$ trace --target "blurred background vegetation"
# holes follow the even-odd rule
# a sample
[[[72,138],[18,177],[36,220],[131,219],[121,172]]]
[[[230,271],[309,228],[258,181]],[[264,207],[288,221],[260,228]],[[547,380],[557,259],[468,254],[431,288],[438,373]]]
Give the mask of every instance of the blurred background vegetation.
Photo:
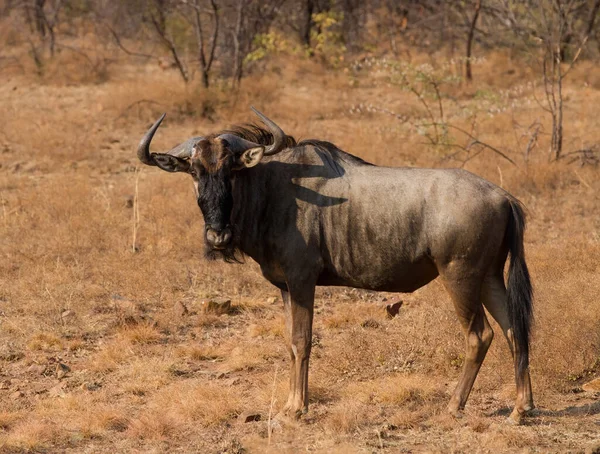
[[[538,75],[543,95],[538,102],[552,120],[551,159],[559,159],[563,154],[563,81],[577,60],[597,60],[600,54],[600,0],[465,0],[459,1],[415,0],[135,0],[124,2],[104,0],[4,0],[0,2],[0,72],[31,73],[42,79],[56,79],[57,71],[70,73],[70,79],[85,83],[104,83],[126,62],[156,62],[163,70],[176,70],[184,84],[238,88],[247,75],[267,70],[265,64],[274,56],[316,60],[332,70],[364,70],[366,60],[383,57],[394,71],[393,82],[414,93],[426,109],[433,133],[423,131],[434,145],[443,139],[444,122],[440,88],[448,79],[448,72],[434,78],[433,72],[406,68],[413,54],[433,53],[443,49],[449,60],[461,70],[452,72],[452,77],[469,82],[478,76],[473,70],[474,48],[482,55],[487,51],[503,49]]]

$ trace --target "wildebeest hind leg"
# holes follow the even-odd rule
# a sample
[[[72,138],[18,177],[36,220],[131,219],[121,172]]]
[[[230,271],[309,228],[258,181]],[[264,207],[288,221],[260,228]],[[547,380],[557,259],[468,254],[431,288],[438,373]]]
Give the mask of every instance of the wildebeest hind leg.
[[[286,343],[292,362],[290,372],[290,388],[287,402],[282,411],[285,415],[297,418],[308,411],[308,372],[312,338],[312,328],[315,285],[289,285],[289,292],[282,292],[284,302]]]
[[[523,371],[519,377],[518,367],[519,351],[515,352],[514,342],[508,312],[506,290],[502,274],[500,272],[495,275],[490,275],[485,279],[482,291],[482,301],[486,308],[502,329],[509,346],[513,359],[515,367],[515,375],[517,391],[517,395],[515,407],[510,417],[515,422],[519,423],[523,415],[534,408],[532,393],[531,382],[528,368]]]
[[[448,411],[455,416],[459,416],[465,405],[482,363],[493,338],[493,332],[486,317],[480,298],[480,283],[476,280],[457,279],[453,280],[443,279],[444,284],[452,299],[460,322],[465,332],[466,344],[466,350],[463,368],[458,384],[448,406]]]

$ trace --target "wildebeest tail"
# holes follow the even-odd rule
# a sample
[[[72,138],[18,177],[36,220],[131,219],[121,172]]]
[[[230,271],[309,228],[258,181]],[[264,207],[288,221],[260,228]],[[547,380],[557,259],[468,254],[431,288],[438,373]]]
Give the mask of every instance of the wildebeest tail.
[[[529,352],[531,328],[533,321],[533,291],[528,269],[526,264],[524,247],[525,215],[522,205],[515,199],[510,199],[511,213],[507,231],[507,237],[510,256],[507,289],[507,301],[509,317],[513,332],[515,348],[518,353],[516,366],[517,372],[517,377],[522,377],[529,364]]]

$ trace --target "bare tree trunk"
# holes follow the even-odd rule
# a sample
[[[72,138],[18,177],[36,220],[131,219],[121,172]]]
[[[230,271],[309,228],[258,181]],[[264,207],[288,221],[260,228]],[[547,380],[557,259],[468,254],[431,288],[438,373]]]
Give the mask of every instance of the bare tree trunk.
[[[211,39],[209,55],[206,69],[207,79],[208,81],[208,72],[210,71],[214,58],[216,47],[219,30],[219,12],[218,7],[215,0],[211,0],[211,4],[213,11],[213,33]],[[207,87],[209,85],[204,85]]]
[[[204,51],[204,40],[201,19],[199,11],[200,6],[198,0],[194,0],[195,16],[195,30],[197,42],[198,52],[198,57],[200,64],[200,70],[202,79],[202,83],[205,88],[209,88],[209,82],[207,69],[207,63]]]
[[[359,42],[361,34],[362,22],[364,18],[361,13],[361,0],[342,0],[343,18],[342,30],[343,28],[344,41],[348,49],[353,50],[359,49]]]
[[[586,36],[590,36],[593,31],[596,19],[600,10],[600,0],[596,0],[593,6],[588,20],[588,24],[586,32]]]
[[[239,86],[243,75],[243,57],[241,51],[242,19],[245,6],[246,0],[238,0],[237,8],[235,29],[233,33],[234,47],[234,63],[233,80],[235,85]]]
[[[566,6],[562,0],[556,0],[556,6],[558,10],[558,18],[560,25],[559,27],[560,31],[559,37],[560,43],[560,59],[563,63],[568,58],[567,54],[567,50],[573,38],[572,28],[570,23],[571,19],[568,14],[568,3]]]
[[[213,62],[217,39],[219,28],[219,20],[218,9],[215,0],[211,0],[213,20],[213,32],[211,40],[210,49],[207,58],[205,51],[204,38],[200,13],[200,7],[199,0],[194,0],[195,26],[198,50],[198,56],[200,64],[200,70],[202,78],[202,83],[205,88],[209,88],[209,72]]]
[[[398,55],[397,35],[400,31],[405,29],[408,23],[408,9],[402,7],[394,0],[386,0],[386,8],[389,16],[387,19],[388,26],[387,26],[391,48],[394,55]],[[401,18],[400,25],[397,27],[396,20],[399,15]]]
[[[36,28],[41,37],[46,37],[46,25],[44,9],[45,0],[35,0],[34,7]]]
[[[474,36],[477,21],[480,13],[481,7],[481,0],[476,0],[474,16],[473,17],[469,31],[467,40],[466,57],[465,67],[466,73],[466,78],[468,81],[472,81],[472,69],[471,64],[472,48],[472,44]]]
[[[50,43],[49,45],[50,53],[51,57],[54,57],[55,51],[56,38],[55,37],[54,27],[48,27]]]
[[[40,56],[37,48],[35,44],[31,38],[28,38],[28,41],[32,58],[33,59],[36,66],[36,71],[38,75],[38,76],[42,76],[44,72],[44,65],[43,61]]]
[[[303,7],[303,15],[301,27],[301,38],[302,42],[305,46],[310,47],[311,39],[311,34],[312,28],[314,24],[312,17],[314,10],[314,0],[305,0]]]
[[[561,60],[562,49],[557,49],[555,59],[557,77],[556,78],[556,98],[555,109],[553,121],[552,144],[552,148],[555,161],[560,158],[562,152],[563,138],[563,107],[562,84],[563,75],[561,67],[562,59]]]
[[[62,0],[58,0],[49,3],[51,12],[47,12],[45,8],[46,4],[46,0],[34,0],[34,10],[35,26],[38,33],[42,39],[49,38],[49,46],[50,54],[53,58],[55,52],[56,40],[55,28],[58,22],[61,6],[62,8]],[[27,17],[29,17],[29,12],[26,5]]]
[[[158,22],[160,29],[164,31],[166,30],[166,18],[165,11],[167,6],[166,4],[166,0],[154,0],[158,12],[158,16],[156,19]]]
[[[157,33],[173,57],[175,64],[181,76],[185,83],[189,83],[189,76],[185,66],[179,57],[179,55],[174,43],[167,35],[166,26],[166,21],[165,12],[161,5],[163,5],[165,1],[159,0],[157,2],[157,7],[158,17],[151,13],[150,16],[152,22]]]
[[[32,18],[31,10],[30,6],[26,2],[23,8],[25,16],[25,20],[29,28],[31,34],[35,33],[34,22]]]
[[[58,22],[59,13],[62,5],[62,0],[57,0],[55,3],[53,13],[51,18],[46,14],[43,15],[43,17],[46,28],[48,31],[50,41],[49,46],[51,57],[53,57],[55,52],[56,37],[55,34],[55,28]]]

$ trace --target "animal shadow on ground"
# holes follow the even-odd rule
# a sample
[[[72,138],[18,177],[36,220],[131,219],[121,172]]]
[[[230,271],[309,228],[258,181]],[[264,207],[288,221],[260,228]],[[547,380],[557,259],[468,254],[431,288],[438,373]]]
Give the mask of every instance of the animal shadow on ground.
[[[525,425],[542,425],[553,424],[554,422],[544,420],[543,417],[554,418],[576,417],[587,416],[592,416],[600,414],[600,401],[578,405],[573,405],[560,409],[553,410],[542,408],[535,408],[530,414],[530,416],[523,421]],[[508,417],[513,409],[509,407],[503,407],[487,415],[489,416],[503,416]]]

